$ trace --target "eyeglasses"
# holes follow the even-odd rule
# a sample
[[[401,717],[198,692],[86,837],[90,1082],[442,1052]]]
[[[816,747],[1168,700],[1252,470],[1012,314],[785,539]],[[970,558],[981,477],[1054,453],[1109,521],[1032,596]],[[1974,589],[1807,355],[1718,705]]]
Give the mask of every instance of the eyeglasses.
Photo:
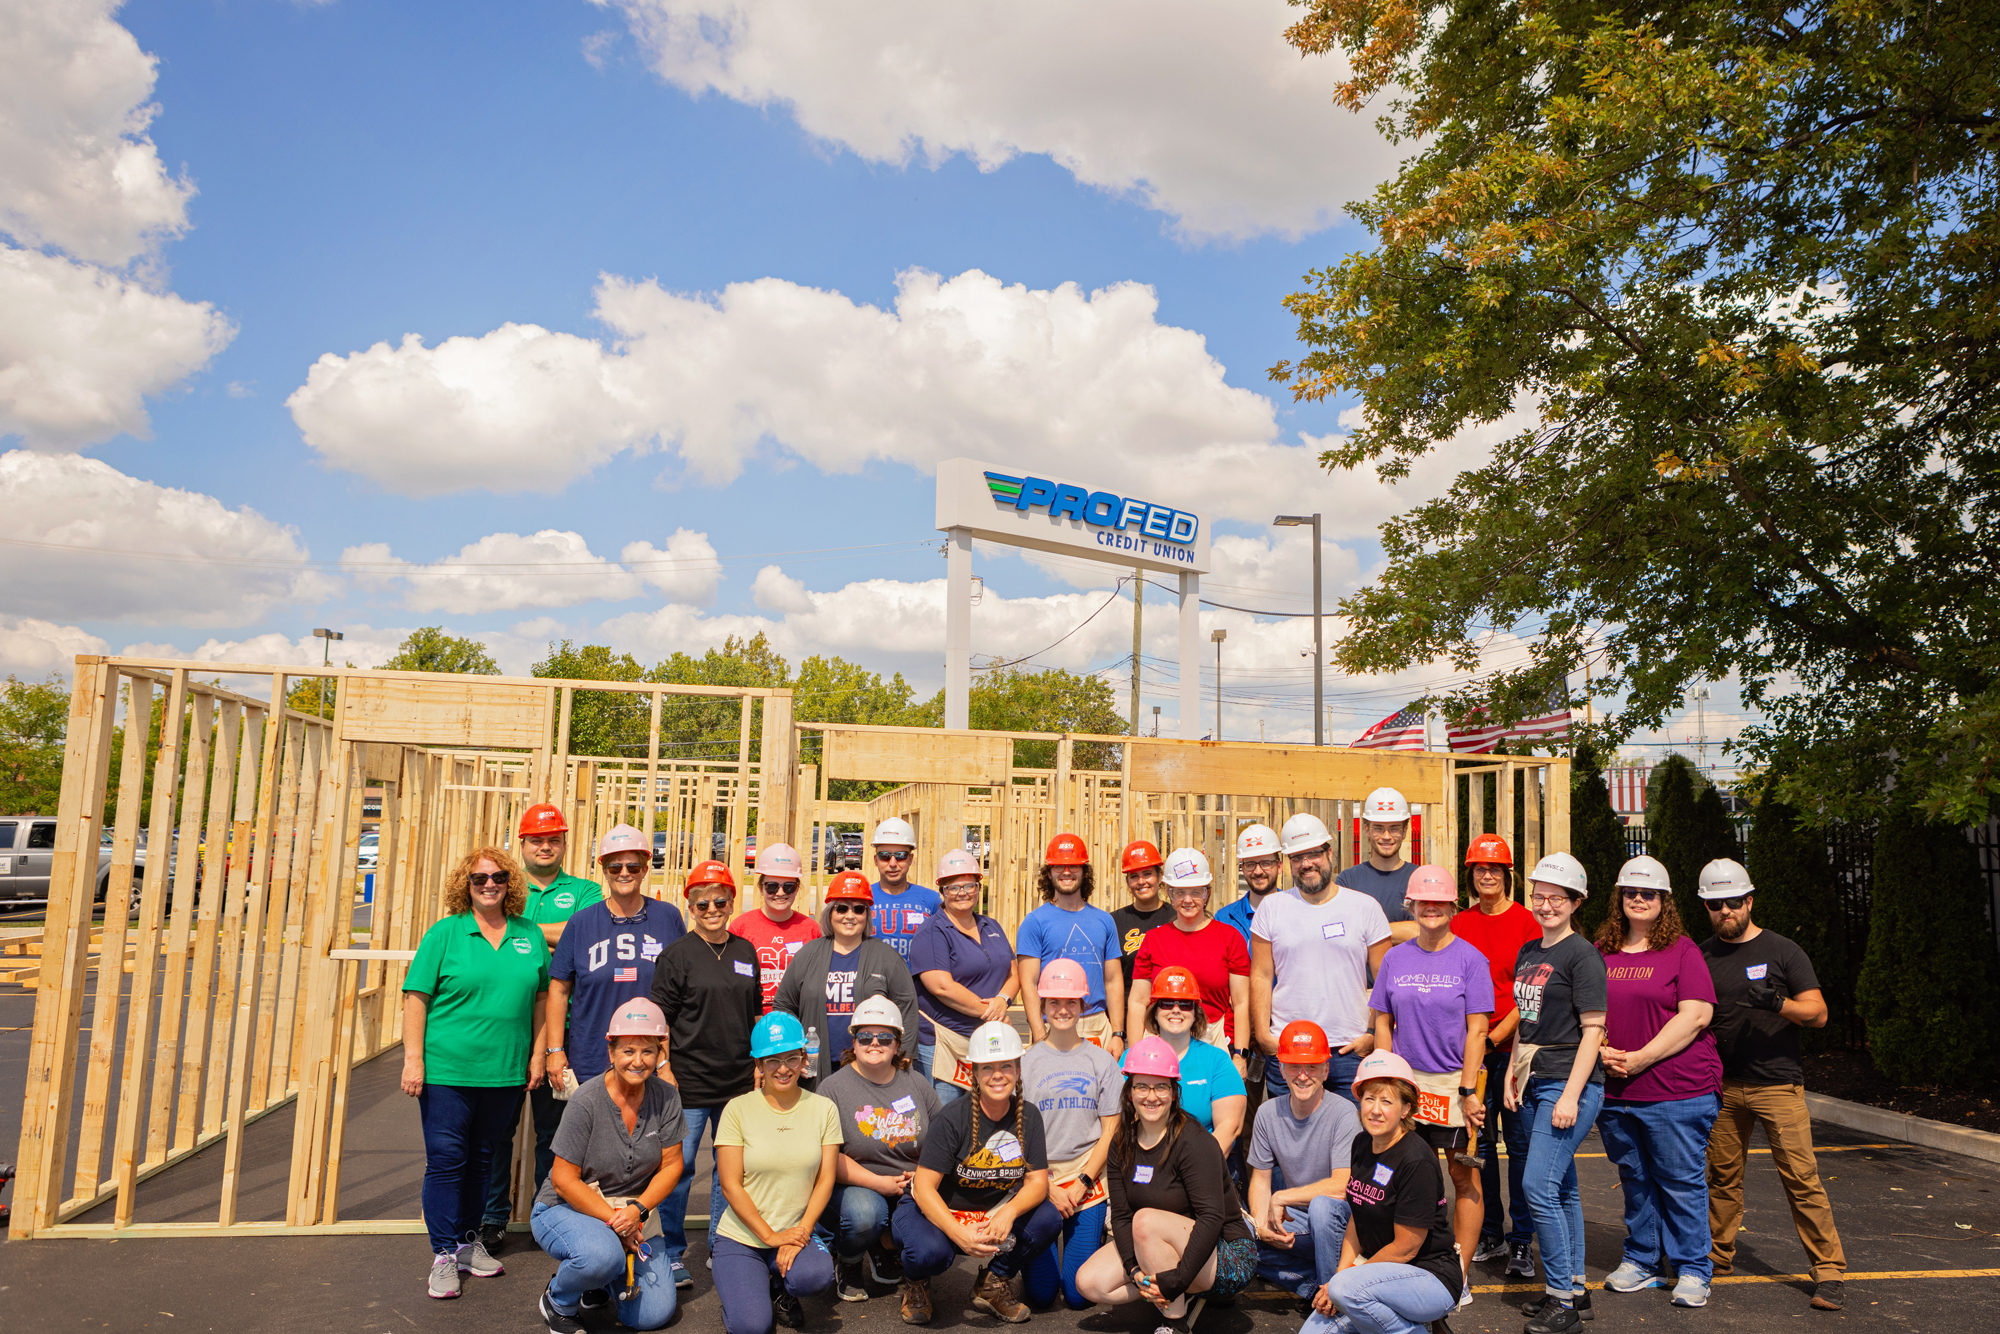
[[[1175,1010],[1193,1012],[1196,1008],[1200,1001],[1187,999],[1162,999],[1152,1002],[1158,1010],[1167,1011]]]
[[[1183,887],[1171,889],[1169,893],[1169,897],[1176,900],[1205,900],[1209,895],[1210,889],[1207,885],[1197,887]]]
[[[1621,887],[1622,898],[1648,903],[1653,902],[1661,898],[1661,892],[1655,889],[1627,887]]]
[[[1172,1085],[1135,1085],[1131,1089],[1133,1100],[1162,1101],[1170,1101],[1174,1095]]]
[[[720,910],[726,910],[731,904],[731,899],[723,897],[700,900],[690,900],[689,906],[691,910],[698,912],[706,912]]]
[[[940,893],[947,895],[976,895],[982,886],[977,881],[968,883],[952,883],[940,887]]]
[[[913,850],[907,850],[899,852],[883,851],[877,850],[874,855],[877,861],[887,861],[891,862],[908,861],[913,858]]]
[[[644,863],[604,863],[606,874],[615,878],[631,878],[643,875],[646,869]]]
[[[830,913],[846,915],[850,914],[861,915],[868,913],[872,905],[858,902],[838,902],[827,905]]]
[[[761,892],[767,896],[782,896],[795,894],[798,890],[798,882],[766,882],[761,885]]]
[[[1568,896],[1565,892],[1556,894],[1532,894],[1529,901],[1531,905],[1542,907],[1552,907],[1568,901]]]
[[[1747,904],[1749,896],[1745,895],[1724,899],[1707,900],[1705,904],[1708,912],[1712,914],[1736,911],[1740,910]]]
[[[1275,871],[1279,864],[1279,859],[1274,856],[1255,858],[1239,859],[1238,864],[1239,870],[1246,871]]]
[[[860,1032],[853,1035],[853,1044],[858,1047],[891,1046],[897,1045],[900,1039],[897,1034],[886,1032]]]
[[[761,1058],[761,1063],[768,1069],[801,1067],[806,1061],[806,1053],[802,1051],[794,1051]]]
[[[503,870],[492,873],[471,872],[468,876],[468,881],[471,886],[478,887],[484,887],[490,883],[496,886],[505,887],[510,881],[510,872]]]

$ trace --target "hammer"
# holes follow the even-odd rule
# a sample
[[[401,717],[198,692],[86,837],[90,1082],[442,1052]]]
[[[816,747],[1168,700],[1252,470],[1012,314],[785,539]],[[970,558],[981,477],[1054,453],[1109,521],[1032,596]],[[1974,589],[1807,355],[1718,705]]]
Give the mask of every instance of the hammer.
[[[1468,1142],[1465,1150],[1454,1153],[1454,1160],[1460,1164],[1475,1169],[1483,1169],[1484,1159],[1478,1154],[1479,1142],[1479,1129],[1468,1123]],[[1478,1074],[1475,1087],[1483,1104],[1487,1073],[1483,1067]]]

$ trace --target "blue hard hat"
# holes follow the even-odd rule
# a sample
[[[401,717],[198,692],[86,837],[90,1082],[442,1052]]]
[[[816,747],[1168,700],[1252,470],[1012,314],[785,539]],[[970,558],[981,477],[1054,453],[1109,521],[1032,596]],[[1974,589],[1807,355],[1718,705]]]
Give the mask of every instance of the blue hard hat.
[[[798,1019],[788,1013],[774,1012],[759,1018],[753,1030],[751,1044],[751,1056],[756,1059],[802,1050],[807,1046],[803,1027]]]

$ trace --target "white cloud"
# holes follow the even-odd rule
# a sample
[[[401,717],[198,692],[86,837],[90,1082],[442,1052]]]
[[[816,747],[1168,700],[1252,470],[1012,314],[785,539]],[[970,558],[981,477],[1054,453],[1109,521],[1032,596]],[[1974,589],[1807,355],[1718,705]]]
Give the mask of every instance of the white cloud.
[[[814,604],[802,581],[784,574],[778,565],[768,565],[759,570],[752,587],[753,600],[757,606],[766,610],[784,613],[812,611]]]
[[[498,533],[485,536],[436,562],[419,565],[394,557],[388,544],[374,543],[345,549],[340,564],[362,588],[378,590],[404,585],[403,607],[413,611],[467,614],[534,607],[560,607],[598,600],[618,600],[639,595],[644,583],[616,564],[592,553],[580,533],[549,529],[529,535]]]
[[[68,450],[103,441],[124,432],[144,437],[150,429],[143,397],[163,392],[203,367],[234,337],[233,324],[207,303],[190,303],[171,293],[150,290],[137,281],[62,258],[0,245],[0,438],[18,434],[30,447]]]
[[[53,673],[69,678],[77,655],[101,655],[108,652],[106,641],[75,626],[59,625],[45,620],[0,616],[0,675],[16,675],[25,680],[40,680]]]
[[[1379,137],[1370,118],[1335,109],[1331,90],[1346,68],[1338,58],[1302,58],[1281,36],[1298,14],[1285,0],[991,0],[943,5],[917,0],[832,5],[808,0],[594,0],[623,14],[661,78],[696,97],[713,92],[753,106],[788,108],[807,133],[878,163],[938,162],[961,153],[989,171],[1020,154],[1046,154],[1084,184],[1134,198],[1172,217],[1184,236],[1236,238],[1271,232],[1295,236],[1327,226],[1346,202],[1363,196],[1393,171],[1398,152]]]
[[[232,510],[214,497],[132,478],[95,459],[18,450],[0,455],[0,495],[10,499],[5,544],[9,611],[30,616],[201,626],[252,624],[276,610],[317,604],[338,587],[327,575],[298,567],[310,557],[294,532],[245,507]]]
[[[93,263],[122,265],[184,231],[191,183],[170,177],[146,131],[158,109],[151,104],[156,63],[113,18],[119,0],[15,0],[0,8],[0,229],[27,247],[53,246]]]
[[[649,585],[665,594],[672,601],[706,606],[714,601],[721,575],[717,551],[705,534],[678,527],[668,538],[664,549],[656,548],[646,541],[629,542],[621,551],[620,560]]]

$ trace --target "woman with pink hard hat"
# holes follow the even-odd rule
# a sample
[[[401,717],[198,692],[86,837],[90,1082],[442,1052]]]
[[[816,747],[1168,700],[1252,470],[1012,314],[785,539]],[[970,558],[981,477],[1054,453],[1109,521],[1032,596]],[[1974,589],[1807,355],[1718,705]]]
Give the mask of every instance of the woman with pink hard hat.
[[[1106,1192],[1101,1179],[1117,1120],[1120,1079],[1117,1062],[1107,1050],[1083,1039],[1078,1027],[1091,992],[1083,967],[1072,959],[1056,958],[1041,971],[1038,992],[1043,1039],[1027,1049],[1022,1062],[1022,1094],[1040,1111],[1046,1138],[1050,1181],[1048,1199],[1064,1219],[1056,1240],[1024,1270],[1024,1298],[1030,1306],[1045,1306],[1060,1293],[1072,1310],[1090,1305],[1076,1287],[1076,1274],[1099,1246],[1105,1215]]]

